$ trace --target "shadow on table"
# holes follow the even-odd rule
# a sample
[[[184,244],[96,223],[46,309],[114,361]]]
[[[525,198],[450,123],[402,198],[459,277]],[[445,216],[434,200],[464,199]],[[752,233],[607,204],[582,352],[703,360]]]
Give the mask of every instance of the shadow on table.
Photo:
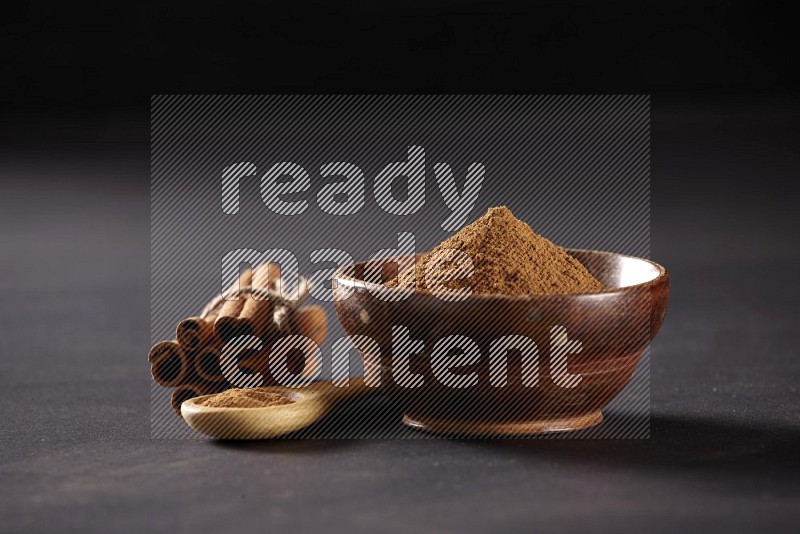
[[[321,421],[301,430],[276,439],[252,441],[233,441],[213,440],[213,444],[220,447],[253,451],[296,453],[301,454],[326,449],[331,449],[351,446],[365,440],[386,440],[430,437],[418,433],[402,425],[402,412],[384,397],[380,394],[367,397],[357,398],[334,409]]]
[[[463,442],[540,462],[544,460],[637,470],[641,472],[669,472],[677,476],[694,477],[717,486],[722,491],[742,491],[749,494],[766,491],[771,495],[800,496],[800,428],[774,425],[751,425],[706,419],[693,419],[653,414],[650,418],[650,439],[640,440],[577,439],[515,440],[464,440]],[[611,425],[616,424],[612,414],[604,424]]]
[[[650,439],[597,439],[598,435],[623,435],[631,425],[647,425],[647,415],[637,419],[611,412],[607,414],[603,434],[592,429],[566,434],[550,434],[521,439],[449,439],[453,443],[490,450],[495,454],[507,454],[537,462],[548,461],[596,466],[627,468],[645,472],[661,471],[687,475],[696,474],[725,488],[726,481],[736,482],[735,486],[751,492],[757,488],[741,483],[749,478],[755,481],[770,480],[769,490],[785,495],[800,495],[800,426],[759,425],[707,419],[695,419],[655,414],[649,417]],[[364,445],[370,440],[401,440],[428,441],[448,438],[418,432],[401,425],[402,411],[383,397],[379,395],[354,401],[333,411],[323,421],[280,439],[251,442],[213,442],[218,446],[253,451],[305,454],[327,449]]]

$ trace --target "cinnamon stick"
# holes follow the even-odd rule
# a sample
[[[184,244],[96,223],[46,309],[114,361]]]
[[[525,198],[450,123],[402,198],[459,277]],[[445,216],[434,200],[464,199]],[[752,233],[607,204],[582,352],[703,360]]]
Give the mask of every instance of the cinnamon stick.
[[[253,272],[251,285],[254,290],[262,292],[259,294],[248,293],[238,319],[250,323],[252,334],[268,342],[278,331],[273,319],[273,304],[263,293],[275,289],[281,274],[279,265],[275,264],[259,265]]]
[[[216,318],[216,314],[205,317],[190,317],[181,321],[176,328],[176,337],[179,344],[186,350],[191,351],[198,350],[212,342],[214,335],[214,322]]]
[[[187,355],[175,341],[162,341],[153,346],[148,356],[148,360],[151,364],[151,374],[155,382],[164,387],[172,387],[180,385],[184,383],[188,377],[191,371],[190,361]]]
[[[226,300],[222,306],[214,323],[214,331],[224,342],[241,335],[252,335],[253,331],[249,321],[240,319],[239,316],[243,308],[246,299],[245,295],[240,294],[236,300]],[[239,281],[239,289],[249,287],[252,281],[252,270],[248,269],[241,274]]]
[[[215,341],[215,330],[214,326],[217,318],[220,314],[219,312],[215,312],[202,316],[190,317],[181,321],[176,328],[176,337],[179,343],[185,350],[192,351],[198,351],[202,349]],[[244,289],[248,286],[246,273],[242,273],[239,280],[232,285],[225,293],[227,294],[237,288]],[[227,310],[234,314],[235,307],[232,305]],[[247,295],[241,295],[240,300],[247,297]],[[223,308],[227,303],[229,301],[224,301]],[[247,272],[251,272],[248,268]]]
[[[327,334],[327,315],[325,310],[322,306],[316,305],[310,305],[297,309],[294,315],[295,330],[300,334],[310,338],[320,347],[323,343]]]
[[[207,347],[196,354],[194,358],[194,370],[197,376],[208,382],[213,383],[224,382],[226,379],[221,369],[220,356],[220,349],[213,347]]]
[[[238,368],[245,373],[259,373],[264,377],[261,386],[280,385],[274,378],[270,366],[270,357],[272,350],[272,344],[266,344],[261,350],[243,354],[238,360]],[[292,350],[286,356],[286,367],[291,374],[305,378],[315,376],[321,364],[318,358],[314,358],[300,350]],[[298,333],[314,339],[314,338],[300,330]],[[318,344],[322,342],[324,338],[316,337],[320,340]],[[319,320],[319,313],[313,313]]]
[[[258,351],[248,351],[242,354],[238,360],[238,367],[240,371],[248,374],[255,373],[259,373],[265,378],[260,386],[269,386],[278,385],[276,381],[272,380],[269,368],[269,357],[271,350],[271,346],[266,346]]]

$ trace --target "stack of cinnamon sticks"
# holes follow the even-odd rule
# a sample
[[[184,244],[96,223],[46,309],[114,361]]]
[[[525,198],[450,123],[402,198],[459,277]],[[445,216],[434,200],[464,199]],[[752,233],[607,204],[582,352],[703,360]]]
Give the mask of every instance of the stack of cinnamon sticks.
[[[232,387],[223,373],[220,363],[220,354],[225,343],[238,336],[251,335],[259,337],[264,348],[259,351],[242,351],[237,359],[240,370],[260,373],[264,378],[264,385],[275,385],[269,372],[269,354],[271,346],[283,335],[300,334],[310,338],[320,345],[327,334],[327,322],[325,310],[319,306],[298,307],[305,293],[301,290],[300,299],[289,301],[282,298],[280,290],[280,269],[274,264],[266,264],[242,272],[237,283],[225,294],[230,294],[238,289],[238,299],[226,300],[223,294],[212,300],[199,315],[182,320],[176,327],[176,339],[157,343],[151,349],[148,356],[154,381],[164,387],[173,388],[171,400],[173,409],[179,414],[182,401],[198,396],[220,392]],[[318,362],[304,360],[293,371],[305,376],[316,374]]]

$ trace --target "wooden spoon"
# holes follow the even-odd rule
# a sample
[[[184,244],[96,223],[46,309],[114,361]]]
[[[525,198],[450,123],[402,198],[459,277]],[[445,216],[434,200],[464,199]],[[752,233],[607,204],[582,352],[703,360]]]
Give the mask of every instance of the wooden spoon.
[[[273,387],[262,388],[263,390],[280,394],[293,402],[287,404],[265,407],[251,408],[211,407],[200,404],[210,395],[196,397],[183,402],[181,406],[181,415],[190,426],[199,432],[216,439],[243,440],[268,439],[299,430],[321,419],[338,403],[378,389],[366,387],[361,377],[351,378],[348,387],[336,387],[330,382],[315,382],[303,388]]]

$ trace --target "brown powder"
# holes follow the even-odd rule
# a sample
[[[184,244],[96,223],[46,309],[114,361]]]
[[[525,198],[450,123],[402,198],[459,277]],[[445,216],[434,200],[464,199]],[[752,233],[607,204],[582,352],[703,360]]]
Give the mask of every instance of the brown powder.
[[[441,279],[456,278],[461,265],[453,261],[451,248],[468,254],[473,263],[473,274],[467,278],[443,281],[442,285],[453,291],[470,286],[474,294],[536,295],[549,294],[586,293],[602,291],[604,287],[580,263],[563,249],[545,238],[536,234],[527,224],[515,218],[507,207],[489,208],[486,214],[440,244],[418,262],[415,270],[408,269],[388,284],[411,289],[416,278],[416,289],[426,290],[425,277],[426,269],[431,269],[430,275]]]
[[[284,405],[294,402],[284,396],[277,393],[266,391],[260,388],[245,388],[243,389],[230,389],[203,400],[200,404],[204,406],[213,407],[248,408],[257,408]]]

